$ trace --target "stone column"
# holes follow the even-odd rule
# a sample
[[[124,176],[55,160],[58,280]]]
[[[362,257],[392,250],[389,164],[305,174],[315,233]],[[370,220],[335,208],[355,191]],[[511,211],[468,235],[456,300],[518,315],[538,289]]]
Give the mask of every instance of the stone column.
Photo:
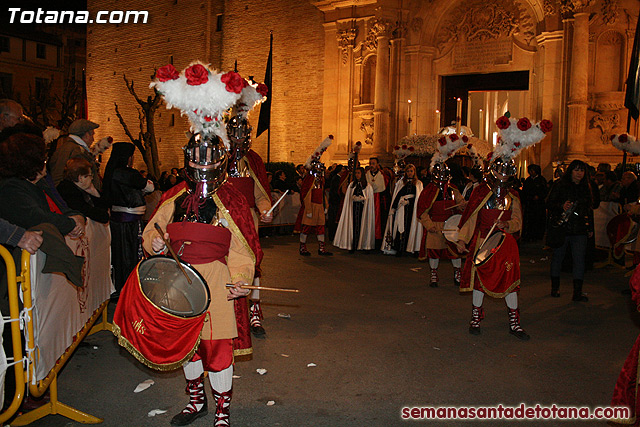
[[[585,145],[588,85],[588,80],[589,16],[587,12],[574,13],[573,28],[572,51],[571,63],[568,108],[568,122],[567,149],[566,158],[569,160],[577,159],[586,160],[585,149]]]
[[[372,154],[381,158],[391,157],[387,151],[389,132],[389,113],[390,109],[389,88],[389,58],[390,52],[388,31],[390,26],[382,20],[378,20],[372,27],[371,32],[375,35],[377,44],[376,53],[375,99],[374,102],[374,132]]]

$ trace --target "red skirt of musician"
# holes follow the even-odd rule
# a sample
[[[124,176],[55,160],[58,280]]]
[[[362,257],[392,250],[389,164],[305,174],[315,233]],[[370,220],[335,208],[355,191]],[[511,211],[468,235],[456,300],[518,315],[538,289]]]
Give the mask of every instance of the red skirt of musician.
[[[627,358],[616,383],[611,403],[611,407],[622,406],[630,408],[630,413],[628,418],[620,420],[611,420],[621,424],[625,424],[637,426],[640,422],[636,415],[640,412],[640,397],[638,393],[638,365],[640,350],[640,337],[639,335]],[[636,267],[630,281],[630,285],[632,293],[632,299],[640,311],[640,267]]]
[[[520,280],[519,252],[516,240],[511,234],[505,232],[505,238],[500,246],[494,249],[491,258],[480,266],[476,266],[474,261],[482,243],[501,211],[494,209],[481,209],[478,215],[475,232],[469,245],[469,256],[467,256],[462,275],[460,290],[464,292],[474,289],[484,292],[493,297],[502,298],[511,292],[519,290]],[[510,211],[506,211],[500,220],[505,221],[510,220]]]

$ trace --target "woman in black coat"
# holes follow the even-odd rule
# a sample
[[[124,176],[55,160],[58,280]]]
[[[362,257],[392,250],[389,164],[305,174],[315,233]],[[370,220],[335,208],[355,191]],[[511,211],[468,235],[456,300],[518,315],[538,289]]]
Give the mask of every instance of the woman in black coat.
[[[589,300],[582,292],[583,282],[586,266],[588,238],[593,236],[593,197],[589,179],[587,165],[582,161],[574,160],[560,179],[553,186],[547,198],[547,207],[549,214],[549,226],[548,233],[552,233],[557,236],[564,233],[560,246],[554,249],[551,262],[551,280],[552,284],[551,297],[559,297],[560,275],[566,250],[570,248],[573,260],[572,268],[574,289],[572,301],[585,302]]]
[[[80,158],[72,158],[67,161],[64,171],[64,178],[57,187],[59,193],[71,209],[77,210],[87,217],[97,222],[105,224],[109,222],[109,212],[100,193],[93,185],[91,165],[86,159]]]

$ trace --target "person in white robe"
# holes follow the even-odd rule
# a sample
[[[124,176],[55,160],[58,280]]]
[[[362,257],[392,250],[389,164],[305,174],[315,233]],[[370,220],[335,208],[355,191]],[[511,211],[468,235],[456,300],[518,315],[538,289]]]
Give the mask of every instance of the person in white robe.
[[[349,250],[351,254],[357,250],[370,250],[374,249],[375,241],[375,217],[373,187],[367,183],[364,170],[361,166],[355,169],[355,179],[348,185],[343,204],[340,218],[334,241],[334,246]]]
[[[423,185],[421,181],[417,179],[416,169],[413,164],[408,164],[405,168],[404,177],[396,182],[392,198],[391,208],[389,212],[384,234],[385,238],[382,247],[383,254],[401,256],[404,252],[411,253],[419,252],[420,248],[422,233],[422,226],[417,219],[417,201],[423,189]]]

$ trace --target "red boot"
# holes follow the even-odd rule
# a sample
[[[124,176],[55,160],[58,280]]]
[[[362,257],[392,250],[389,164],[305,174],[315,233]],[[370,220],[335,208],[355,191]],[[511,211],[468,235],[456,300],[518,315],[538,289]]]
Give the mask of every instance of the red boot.
[[[483,310],[482,306],[478,307],[472,305],[472,317],[469,328],[469,333],[473,335],[481,335],[480,323],[482,319],[483,320],[485,316],[484,310]]]
[[[214,427],[226,427],[230,426],[230,404],[232,396],[232,390],[227,391],[229,392],[220,393],[213,389],[213,394],[216,405],[216,409]]]

